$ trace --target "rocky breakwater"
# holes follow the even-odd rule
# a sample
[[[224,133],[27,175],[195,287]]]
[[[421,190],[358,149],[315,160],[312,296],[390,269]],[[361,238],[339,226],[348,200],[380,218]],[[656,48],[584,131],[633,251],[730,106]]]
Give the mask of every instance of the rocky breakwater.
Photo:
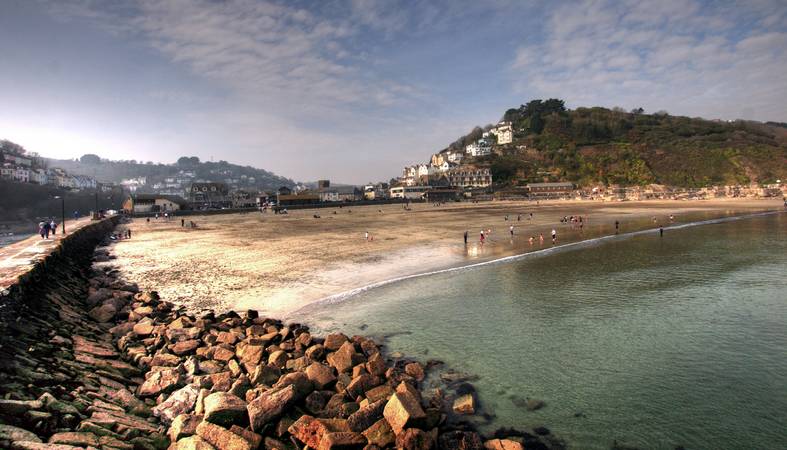
[[[39,308],[5,328],[2,351],[5,357],[0,375],[0,448],[25,449],[305,449],[490,449],[561,448],[561,444],[547,432],[502,431],[485,439],[465,421],[456,419],[476,412],[477,400],[467,384],[452,395],[440,388],[424,390],[425,369],[420,363],[402,358],[387,359],[376,342],[365,337],[334,334],[321,338],[311,335],[307,327],[261,317],[255,312],[195,315],[117,278],[117,271],[107,264],[108,254],[103,249],[95,255],[101,263],[88,270],[76,260],[61,260],[61,267],[51,267],[51,283],[26,292],[42,296],[35,301]]]

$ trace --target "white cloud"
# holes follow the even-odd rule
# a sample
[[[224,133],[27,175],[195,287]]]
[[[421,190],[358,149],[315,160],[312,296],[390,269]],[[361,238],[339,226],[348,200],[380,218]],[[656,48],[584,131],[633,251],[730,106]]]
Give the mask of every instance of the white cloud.
[[[755,120],[787,120],[787,84],[781,74],[787,72],[787,33],[784,29],[785,5],[780,0],[729,4],[703,4],[690,0],[667,0],[656,2],[587,0],[580,3],[568,3],[552,11],[542,42],[525,44],[516,49],[511,71],[516,91],[536,97],[559,96],[575,106],[598,105],[644,106],[647,110],[667,109],[674,113],[735,118],[746,112]]]

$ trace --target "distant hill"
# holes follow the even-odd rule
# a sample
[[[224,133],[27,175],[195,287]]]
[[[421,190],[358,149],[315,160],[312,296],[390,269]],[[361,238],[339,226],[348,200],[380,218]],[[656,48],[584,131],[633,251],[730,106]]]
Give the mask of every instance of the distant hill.
[[[493,155],[478,158],[475,162],[490,166],[496,183],[515,184],[537,181],[572,181],[582,185],[603,184],[635,185],[660,184],[684,187],[697,187],[728,184],[771,183],[778,179],[787,179],[787,129],[783,123],[743,121],[726,122],[675,116],[662,112],[647,114],[640,108],[629,112],[616,108],[612,110],[601,107],[566,109],[562,100],[550,99],[545,101],[535,100],[505,112],[501,120],[511,122],[514,130],[514,141],[510,144],[495,146]],[[461,148],[479,137],[484,130],[478,127],[443,150]]]
[[[202,162],[196,157],[182,157],[172,164],[158,164],[133,161],[114,161],[102,159],[95,155],[89,154],[83,156],[78,160],[62,160],[45,158],[49,167],[59,167],[72,174],[89,176],[103,182],[119,183],[124,179],[147,177],[147,185],[139,190],[143,192],[151,192],[155,190],[151,187],[157,183],[163,183],[166,178],[177,176],[183,172],[192,172],[195,180],[202,180],[214,182],[228,182],[233,188],[255,190],[274,190],[281,186],[294,187],[296,183],[292,180],[275,174],[266,170],[232,164],[226,161],[210,162]]]

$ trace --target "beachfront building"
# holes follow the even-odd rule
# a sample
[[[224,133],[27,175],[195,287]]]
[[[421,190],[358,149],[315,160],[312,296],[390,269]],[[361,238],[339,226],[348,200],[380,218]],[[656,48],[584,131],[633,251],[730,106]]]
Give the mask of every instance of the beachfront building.
[[[448,162],[450,161],[446,160],[441,164],[436,169],[437,172],[444,173],[456,167],[459,167],[457,163]]]
[[[317,193],[310,191],[305,191],[295,194],[281,194],[277,195],[277,206],[288,206],[307,205],[318,204],[320,201],[320,197]]]
[[[446,159],[446,155],[443,153],[437,153],[432,155],[430,162],[432,166],[439,166],[443,164],[443,163]]]
[[[403,174],[401,179],[403,184],[410,186],[416,184],[417,176],[417,166],[408,166],[403,169]]]
[[[257,206],[257,202],[258,198],[257,194],[248,191],[242,190],[237,190],[230,193],[230,200],[233,208],[252,208]]]
[[[133,194],[126,199],[123,204],[123,210],[133,213],[141,213],[172,212],[187,208],[188,203],[183,197],[158,194]]]
[[[321,202],[352,202],[361,199],[363,196],[360,190],[353,186],[334,186],[332,187],[326,187],[317,189],[317,193],[319,196]]]
[[[394,186],[390,188],[390,198],[409,199],[423,199],[426,192],[433,188],[431,186]]]
[[[528,194],[531,197],[559,197],[568,196],[572,194],[574,190],[574,184],[569,182],[552,182],[550,183],[531,183],[527,184]]]
[[[380,200],[385,199],[389,197],[389,192],[390,186],[386,183],[381,182],[379,183],[366,185],[364,188],[364,200]]]
[[[492,175],[490,169],[469,165],[462,165],[447,171],[446,174],[450,185],[463,188],[485,188],[491,186],[492,182]]]
[[[231,201],[229,195],[229,190],[226,184],[213,182],[196,182],[191,184],[189,191],[189,199],[195,206],[204,207],[226,207],[231,206]]]
[[[509,144],[513,142],[513,130],[511,122],[499,122],[498,125],[491,129],[490,129],[489,133],[496,136],[497,144],[500,145]]]
[[[14,179],[15,173],[15,168],[12,164],[8,163],[4,163],[2,167],[0,167],[0,178],[10,181]]]

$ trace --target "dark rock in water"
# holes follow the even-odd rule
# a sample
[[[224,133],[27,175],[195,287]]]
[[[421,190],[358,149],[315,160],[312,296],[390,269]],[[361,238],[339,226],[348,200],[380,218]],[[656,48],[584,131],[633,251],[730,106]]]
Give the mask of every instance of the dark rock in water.
[[[543,426],[540,426],[533,429],[533,431],[538,435],[543,436],[548,435],[551,433],[549,429]]]
[[[462,396],[462,395],[473,394],[477,391],[476,390],[471,384],[467,383],[462,383],[455,387],[457,395]]]
[[[434,448],[434,443],[435,437],[432,433],[428,433],[422,430],[415,428],[408,428],[396,436],[396,448],[404,450],[428,450]]]
[[[438,442],[440,449],[475,450],[483,450],[484,446],[479,435],[475,432],[453,431],[440,435]]]
[[[579,411],[574,414],[575,419],[576,418],[584,418],[587,416],[581,411]]]
[[[542,408],[547,405],[544,401],[537,399],[527,399],[526,404],[526,409],[529,411],[534,411]]]
[[[525,431],[517,430],[513,428],[501,427],[496,430],[493,434],[493,437],[497,439],[503,439],[511,437],[517,437],[527,439],[538,439],[534,435]]]

